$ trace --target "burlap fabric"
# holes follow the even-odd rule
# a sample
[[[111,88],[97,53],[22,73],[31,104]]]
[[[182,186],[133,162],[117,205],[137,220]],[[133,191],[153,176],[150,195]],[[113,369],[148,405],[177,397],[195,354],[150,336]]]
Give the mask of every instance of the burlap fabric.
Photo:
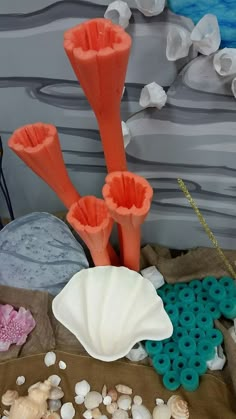
[[[43,380],[52,374],[57,374],[62,378],[61,385],[65,393],[64,402],[74,402],[74,391],[75,383],[83,379],[88,380],[93,390],[101,391],[103,384],[106,384],[109,388],[119,383],[123,383],[128,385],[133,388],[133,392],[142,396],[143,402],[151,411],[154,407],[156,397],[162,397],[166,402],[172,393],[163,388],[160,378],[151,367],[132,364],[127,364],[120,361],[110,363],[106,363],[95,360],[87,356],[69,354],[62,352],[57,352],[57,361],[62,360],[66,362],[67,366],[66,370],[59,370],[58,363],[48,369],[44,364],[43,359],[43,355],[38,355],[10,361],[6,363],[0,364],[0,393],[2,394],[9,388],[16,389],[15,381],[18,375],[23,375],[27,378],[25,384],[19,388],[21,395],[26,395],[28,386],[40,380]],[[228,390],[226,384],[217,378],[207,374],[202,378],[201,385],[197,391],[192,393],[186,393],[181,390],[175,392],[188,401],[190,412],[190,419],[236,419],[235,400]],[[82,418],[82,414],[85,410],[84,406],[75,405],[76,411],[75,419]],[[100,409],[105,413],[104,406]]]

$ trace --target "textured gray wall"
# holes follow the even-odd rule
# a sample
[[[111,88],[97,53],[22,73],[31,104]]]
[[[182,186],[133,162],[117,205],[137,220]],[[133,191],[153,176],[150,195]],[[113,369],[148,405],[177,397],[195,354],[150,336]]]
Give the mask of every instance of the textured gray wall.
[[[155,192],[151,214],[143,229],[143,239],[178,248],[192,247],[198,245],[209,245],[209,241],[178,188],[176,178],[182,175],[223,247],[236,247],[235,175],[236,165],[235,161],[236,103],[230,94],[228,83],[222,85],[212,69],[211,58],[199,57],[187,64],[193,57],[173,63],[167,61],[165,55],[167,31],[171,25],[183,25],[190,29],[194,26],[190,20],[173,14],[167,10],[157,17],[145,18],[138,10],[133,10],[133,17],[128,30],[134,41],[126,81],[126,88],[121,107],[122,119],[127,120],[133,136],[127,151],[129,169],[143,175],[150,180]],[[5,147],[4,168],[16,216],[33,211],[57,211],[64,208],[54,193],[11,152],[6,147],[7,140],[14,129],[24,124],[40,121],[55,124],[58,128],[64,157],[71,179],[82,194],[94,194],[99,196],[106,171],[96,121],[72,71],[62,46],[63,31],[86,19],[104,15],[106,1],[102,0],[97,4],[87,1],[22,0],[18,3],[13,0],[2,0],[0,13],[0,125]],[[168,89],[168,105],[160,111],[140,111],[138,101],[142,85],[155,81]],[[0,201],[0,214],[7,215],[4,203]]]

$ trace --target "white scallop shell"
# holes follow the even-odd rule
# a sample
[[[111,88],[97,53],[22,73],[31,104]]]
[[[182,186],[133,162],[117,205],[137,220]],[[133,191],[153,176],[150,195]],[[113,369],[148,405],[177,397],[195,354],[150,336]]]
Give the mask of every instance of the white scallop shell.
[[[117,402],[118,406],[119,409],[128,410],[131,408],[132,400],[130,396],[128,395],[122,395],[118,398]]]
[[[156,406],[153,411],[153,419],[170,419],[171,417],[171,411],[169,406],[165,404],[160,404]]]
[[[171,396],[167,403],[167,404],[170,409],[171,414],[173,418],[174,419],[188,419],[189,417],[188,403],[181,398],[181,397],[177,395],[172,395],[174,396]]]
[[[60,411],[62,419],[70,419],[74,418],[75,414],[75,410],[72,403],[68,402],[68,403],[63,404]]]
[[[194,45],[195,50],[199,52],[204,55],[210,55],[218,50],[221,42],[221,38],[219,26],[218,21],[216,16],[212,14],[206,14],[197,24],[193,30],[191,34],[191,39]]]
[[[91,410],[99,406],[102,402],[102,395],[96,391],[90,391],[85,397],[84,404],[86,408],[86,409]]]
[[[92,411],[91,410],[87,410],[83,413],[83,417],[86,419],[92,419],[93,415],[92,417]]]
[[[152,416],[148,409],[143,405],[139,405],[133,404],[131,409],[132,413],[132,418],[135,419],[151,419],[152,417]]]
[[[82,395],[76,395],[74,398],[76,404],[80,405],[84,403],[84,401],[85,397]]]
[[[190,47],[191,47],[192,43],[191,38],[191,34],[188,30],[183,27],[175,25],[172,25],[169,30],[167,36],[166,56],[169,61],[175,61],[181,58],[188,56]]]
[[[113,413],[112,418],[115,419],[128,419],[128,417],[129,417],[127,412],[125,410],[121,409],[118,409]]]
[[[55,364],[56,360],[56,354],[54,352],[50,351],[51,352],[47,352],[44,358],[44,362],[47,367],[49,367]]]
[[[48,379],[52,385],[53,386],[55,387],[59,386],[59,385],[61,381],[61,379],[58,375],[54,374],[55,375],[51,375]]]
[[[129,20],[130,20],[132,14],[130,9],[127,3],[121,0],[116,0],[111,3],[110,3],[105,12],[104,17],[107,19],[111,20],[113,23],[118,24],[124,28],[127,28],[129,24]]]
[[[151,16],[158,15],[163,12],[165,5],[166,0],[134,0],[136,1],[136,5],[138,9],[142,13],[146,16]]]
[[[106,406],[110,405],[112,402],[112,397],[108,395],[104,397],[103,400],[103,404]]]
[[[214,55],[213,64],[215,69],[218,74],[222,76],[226,76],[236,74],[236,48],[224,48],[218,52]]]
[[[124,357],[138,341],[147,340],[162,340],[171,336],[173,332],[173,325],[164,309],[162,300],[157,294],[152,284],[138,273],[123,267],[106,266],[82,270],[73,276],[66,286],[53,300],[53,312],[56,318],[68,329],[73,333],[92,357],[105,361],[112,361]]]
[[[75,386],[75,393],[78,395],[83,396],[85,397],[90,391],[90,385],[86,380],[82,380],[82,381],[76,383]]]
[[[136,405],[141,405],[142,403],[142,397],[138,395],[135,395],[133,399],[133,403]]]
[[[162,87],[155,82],[153,82],[146,85],[142,88],[139,101],[139,105],[144,108],[153,107],[155,107],[160,110],[165,105],[167,100],[167,96],[166,93]]]

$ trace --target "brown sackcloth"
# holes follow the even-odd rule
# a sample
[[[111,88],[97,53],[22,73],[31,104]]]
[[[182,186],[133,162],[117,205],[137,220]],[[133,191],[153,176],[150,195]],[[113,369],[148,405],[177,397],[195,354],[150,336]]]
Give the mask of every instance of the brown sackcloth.
[[[30,334],[25,344],[21,346],[12,345],[8,351],[4,352],[0,352],[0,361],[36,353],[47,351],[55,347],[55,339],[51,323],[48,314],[48,308],[49,300],[48,293],[39,291],[34,291],[9,287],[5,286],[0,286],[0,304],[9,304],[16,308],[23,307],[30,310],[36,322],[36,327]]]
[[[62,360],[67,364],[66,370],[59,370],[58,363],[48,369],[44,364],[43,355],[36,355],[25,358],[21,358],[0,364],[0,393],[2,394],[9,388],[18,390],[21,395],[26,395],[28,387],[34,383],[45,379],[52,374],[58,374],[62,379],[61,386],[65,394],[63,402],[74,402],[74,389],[76,382],[85,379],[90,383],[92,389],[100,392],[104,383],[110,388],[119,383],[129,385],[133,390],[133,394],[139,394],[143,399],[143,403],[152,411],[155,405],[155,399],[158,397],[163,398],[166,402],[173,393],[163,388],[160,378],[151,367],[133,364],[127,364],[119,361],[108,363],[98,361],[86,356],[65,353],[57,351],[57,361]],[[189,403],[190,415],[190,419],[236,419],[236,406],[234,397],[229,392],[225,383],[213,376],[206,374],[202,379],[201,385],[197,391],[192,393],[185,393],[182,389],[175,393],[180,395]],[[26,377],[26,381],[24,385],[17,388],[15,382],[18,375],[22,375]],[[86,410],[84,406],[79,406],[75,404],[76,412],[75,419],[82,418],[82,413]],[[101,410],[105,413],[104,406],[101,404]]]

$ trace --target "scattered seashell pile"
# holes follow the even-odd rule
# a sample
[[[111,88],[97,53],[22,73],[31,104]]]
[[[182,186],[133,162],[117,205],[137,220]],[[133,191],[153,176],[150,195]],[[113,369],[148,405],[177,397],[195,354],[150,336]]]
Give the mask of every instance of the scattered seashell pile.
[[[82,415],[85,419],[113,419],[171,419],[189,419],[189,413],[187,401],[182,400],[180,396],[173,395],[165,405],[164,399],[156,398],[153,412],[151,413],[143,403],[142,397],[137,394],[133,395],[133,389],[125,384],[118,384],[113,388],[109,388],[105,383],[100,392],[91,389],[90,385],[85,379],[75,384],[75,395],[74,399],[75,405],[84,405],[84,411]],[[61,379],[58,375],[54,374],[43,382],[37,382],[29,387],[27,396],[20,397],[17,390],[8,390],[3,395],[1,401],[3,405],[9,409],[2,412],[4,416],[0,416],[1,419],[73,419],[76,413],[76,409],[73,404],[69,402],[62,404],[61,401],[64,395],[63,389],[60,387]],[[50,352],[45,355],[44,361],[47,367],[56,364],[56,353]],[[16,384],[21,386],[25,381],[25,377],[21,376],[16,379]],[[66,364],[60,360],[58,365],[60,369],[66,369]],[[102,413],[106,411],[106,415]]]

